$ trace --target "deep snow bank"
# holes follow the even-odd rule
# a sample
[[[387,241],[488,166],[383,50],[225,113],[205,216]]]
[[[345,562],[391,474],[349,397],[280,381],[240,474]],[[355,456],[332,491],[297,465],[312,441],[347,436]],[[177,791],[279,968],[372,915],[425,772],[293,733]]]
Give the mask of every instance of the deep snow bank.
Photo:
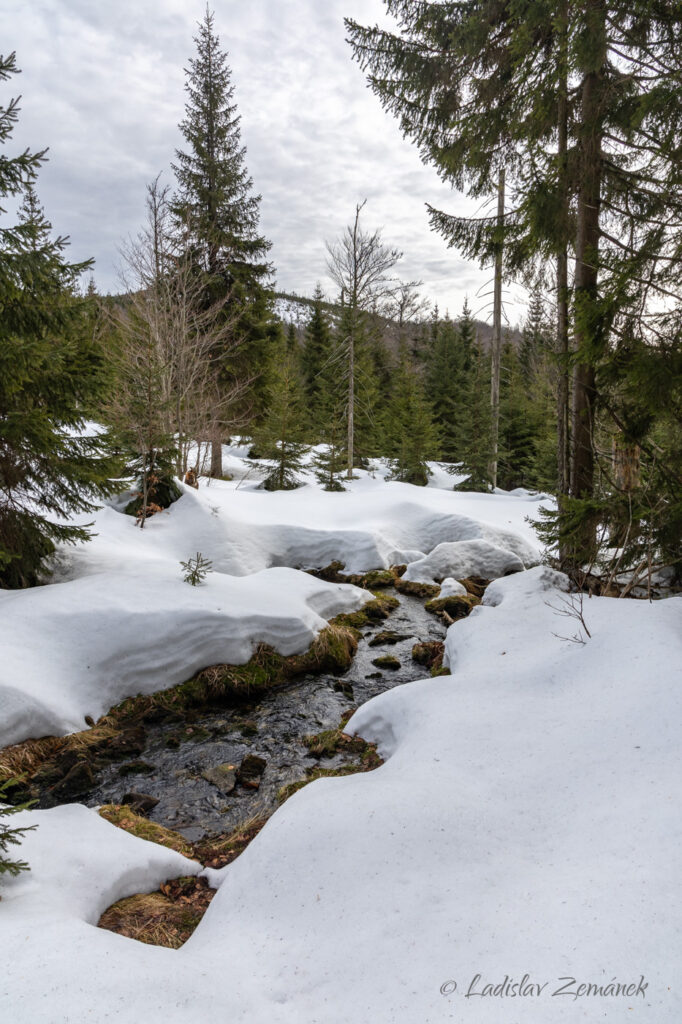
[[[361,471],[347,492],[328,494],[312,482],[294,491],[267,493],[245,475],[252,470],[239,447],[225,456],[239,479],[213,482],[197,491],[189,488],[170,509],[149,519],[143,531],[112,505],[96,513],[92,541],[60,552],[60,563],[51,585],[19,593],[0,592],[0,641],[5,655],[0,666],[0,747],[33,736],[62,733],[82,728],[85,714],[96,717],[125,696],[171,687],[210,663],[247,661],[255,644],[265,641],[284,654],[303,650],[331,615],[357,607],[368,595],[322,584],[292,570],[343,561],[349,572],[423,560],[429,552],[455,547],[468,551],[467,569],[478,576],[496,564],[517,568],[536,562],[539,553],[525,518],[541,502],[507,495],[466,494],[394,483]],[[213,572],[204,586],[193,588],[181,581],[180,563],[198,551],[212,562]]]
[[[351,573],[417,561],[445,542],[483,541],[512,553],[523,566],[535,564],[540,558],[539,544],[526,517],[536,518],[543,500],[495,494],[467,493],[388,482],[358,470],[359,476],[344,493],[328,493],[312,482],[292,491],[264,492],[256,483],[214,481],[197,491],[187,487],[182,498],[167,511],[150,518],[144,530],[136,529],[131,519],[108,507],[96,514],[93,540],[64,553],[63,577],[72,578],[91,572],[118,570],[123,557],[127,563],[167,562],[174,566],[198,550],[213,562],[215,571],[241,576],[274,566],[318,568],[339,559]]]
[[[183,681],[204,666],[220,663],[240,664],[248,661],[256,643],[267,643],[285,655],[304,651],[331,616],[358,608],[372,596],[356,587],[325,583],[309,575],[284,568],[266,570],[248,577],[233,577],[212,572],[202,585],[194,587],[181,580],[179,567],[172,570],[159,560],[140,571],[104,572],[49,586],[14,592],[0,591],[0,646],[4,654],[0,666],[0,748],[28,737],[65,734],[85,727],[84,715],[96,718],[126,696],[166,689]]]
[[[672,912],[682,870],[678,794],[682,757],[679,742],[682,714],[678,669],[682,656],[682,598],[655,603],[593,599],[582,610],[592,636],[585,644],[565,642],[552,634],[573,634],[572,621],[560,615],[566,595],[564,578],[540,568],[499,581],[489,589],[486,603],[449,630],[448,654],[454,675],[397,687],[361,708],[348,727],[378,741],[388,762],[373,774],[316,781],[286,802],[239,860],[213,877],[223,883],[197,932],[181,951],[156,950],[90,927],[91,902],[66,899],[54,913],[55,887],[80,885],[72,838],[62,829],[39,829],[25,841],[26,856],[42,864],[49,856],[54,871],[16,879],[0,912],[0,944],[13,952],[0,982],[1,1019],[56,1024],[76,1019],[123,1024],[201,1024],[210,1019],[257,1024],[337,1024],[373,1020],[388,1024],[431,1024],[451,1020],[482,1024],[566,1024],[598,1019],[609,1024],[677,1024],[682,1017],[678,980],[677,916]],[[563,976],[579,983],[638,982],[644,976],[644,997],[554,997]],[[465,995],[525,974],[543,989],[533,997]],[[97,858],[82,884],[96,892],[99,878],[118,878],[112,863]],[[64,813],[59,810],[20,816],[26,824]]]

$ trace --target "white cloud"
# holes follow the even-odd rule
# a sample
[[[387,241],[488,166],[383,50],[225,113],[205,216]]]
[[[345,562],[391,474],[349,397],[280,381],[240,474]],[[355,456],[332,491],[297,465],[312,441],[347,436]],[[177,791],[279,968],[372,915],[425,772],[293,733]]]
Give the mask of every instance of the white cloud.
[[[336,238],[353,215],[355,203],[367,197],[366,227],[383,226],[385,239],[406,253],[399,269],[403,278],[423,278],[427,295],[455,314],[489,275],[463,260],[429,229],[425,202],[447,209],[463,209],[464,200],[442,183],[433,169],[423,165],[415,148],[401,137],[398,126],[369,91],[345,41],[344,14],[367,24],[382,20],[385,10],[380,0],[215,0],[215,23],[232,68],[249,170],[262,197],[261,228],[273,242],[272,257],[280,287],[309,293],[320,278],[326,286],[324,240]],[[192,36],[205,4],[181,0],[119,0],[115,3],[84,0],[3,0],[9,48],[16,49],[22,75],[2,91],[5,97],[22,91],[22,111],[13,146],[50,147],[50,159],[39,180],[39,195],[57,232],[71,235],[73,260],[94,256],[99,287],[116,290],[117,247],[124,237],[137,231],[143,215],[144,185],[163,169],[168,171],[176,147],[183,143],[177,128],[184,111],[184,67],[193,50]]]

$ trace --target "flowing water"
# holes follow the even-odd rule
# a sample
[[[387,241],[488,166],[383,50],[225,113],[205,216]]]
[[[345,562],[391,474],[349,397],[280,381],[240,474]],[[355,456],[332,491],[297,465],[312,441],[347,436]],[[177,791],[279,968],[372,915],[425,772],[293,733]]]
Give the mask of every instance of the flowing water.
[[[228,832],[254,816],[268,816],[277,806],[280,787],[305,778],[308,769],[317,764],[303,742],[303,737],[337,727],[342,714],[396,685],[426,677],[429,671],[411,659],[412,646],[417,642],[443,640],[446,629],[439,619],[425,611],[421,600],[401,594],[400,605],[387,620],[365,628],[352,666],[343,676],[311,675],[237,706],[199,714],[189,722],[148,725],[146,747],[140,758],[149,769],[145,775],[121,775],[121,765],[107,766],[87,801],[91,806],[120,802],[125,794],[134,791],[159,800],[148,817],[195,840],[208,834]],[[239,767],[248,754],[266,761],[258,789],[239,784],[227,795],[202,774],[221,765]],[[372,660],[390,654],[400,661],[400,669],[377,669]],[[388,630],[405,638],[397,642],[370,646],[371,639]],[[339,754],[322,761],[322,767],[334,769],[350,759]]]

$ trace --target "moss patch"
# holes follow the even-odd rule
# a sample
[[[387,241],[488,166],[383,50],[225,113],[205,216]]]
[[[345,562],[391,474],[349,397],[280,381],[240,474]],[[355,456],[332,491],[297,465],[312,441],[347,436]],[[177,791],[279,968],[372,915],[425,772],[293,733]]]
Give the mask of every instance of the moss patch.
[[[398,670],[401,666],[400,660],[391,655],[384,655],[372,660],[372,664],[379,668],[383,668],[393,670]]]
[[[318,766],[309,770],[306,778],[289,784],[280,788],[278,795],[278,801],[281,805],[296,792],[303,788],[310,783],[320,778],[337,777],[341,777],[355,774],[363,770],[353,765],[345,765],[337,768],[323,768]]]
[[[387,619],[391,612],[397,608],[400,603],[398,599],[391,595],[383,594],[376,594],[373,600],[368,602],[360,609],[354,612],[341,614],[331,621],[337,624],[342,624],[352,629],[357,630],[380,621]]]
[[[480,599],[482,598],[490,581],[480,577],[468,577],[459,581],[465,588],[469,594]]]
[[[278,801],[282,803],[296,792],[316,779],[328,777],[340,777],[373,770],[384,763],[377,752],[375,744],[367,742],[361,738],[348,735],[343,731],[345,726],[354,713],[354,708],[343,714],[338,728],[303,737],[310,754],[318,759],[334,757],[339,754],[352,755],[354,762],[331,768],[326,768],[316,765],[308,770],[306,778],[289,784],[281,788],[278,794]]]
[[[443,598],[439,598],[428,601],[425,605],[425,610],[436,615],[445,613],[452,621],[464,618],[469,615],[473,607],[480,604],[480,599],[470,594],[465,595],[455,595]]]
[[[433,584],[414,582],[398,578],[395,584],[396,589],[401,593],[420,598],[429,598],[436,597],[440,592],[440,586]]]
[[[254,817],[227,834],[204,838],[193,844],[193,856],[207,867],[219,869],[227,865],[237,858],[261,830],[268,820],[266,817]]]

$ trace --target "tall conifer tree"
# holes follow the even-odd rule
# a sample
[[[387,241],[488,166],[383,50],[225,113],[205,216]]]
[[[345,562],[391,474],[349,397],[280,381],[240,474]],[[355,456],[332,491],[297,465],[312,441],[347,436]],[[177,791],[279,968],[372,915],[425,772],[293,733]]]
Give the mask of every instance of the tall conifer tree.
[[[300,356],[301,368],[306,408],[305,416],[310,442],[315,443],[320,439],[315,435],[323,423],[324,415],[322,409],[325,388],[328,378],[324,371],[332,355],[332,345],[331,328],[323,307],[323,293],[319,283],[314,291],[312,312],[305,329],[304,343]]]
[[[84,421],[105,384],[102,354],[85,323],[84,302],[77,293],[77,280],[90,263],[70,264],[64,260],[65,239],[54,237],[32,187],[44,154],[25,151],[20,157],[0,156],[0,204],[8,197],[25,196],[18,224],[0,227],[0,481],[0,587],[20,587],[36,583],[43,558],[53,551],[56,543],[88,539],[88,529],[68,523],[69,514],[94,511],[93,494],[111,492],[107,479],[114,467],[106,452],[106,437],[84,432]],[[16,99],[0,107],[0,144],[5,145],[11,136],[18,113]],[[0,82],[18,72],[14,53],[0,60]]]
[[[562,378],[558,407],[566,407],[566,251],[572,247],[574,274],[571,312],[574,358],[570,500],[560,502],[560,545],[564,565],[576,570],[594,557],[598,512],[596,432],[603,403],[598,384],[610,361],[609,353],[636,330],[651,346],[673,337],[680,329],[678,270],[682,197],[678,158],[682,143],[682,57],[679,45],[682,15],[677,6],[637,0],[585,0],[570,4],[538,0],[476,0],[465,3],[386,0],[387,10],[399,20],[399,33],[346,22],[356,57],[370,72],[370,85],[445,178],[475,195],[493,195],[498,170],[506,168],[514,214],[505,215],[502,232],[494,217],[468,220],[432,211],[432,223],[468,255],[491,263],[503,235],[506,267],[530,269],[532,261],[549,257],[557,259],[558,333]],[[559,466],[565,487],[565,420],[561,415]],[[666,301],[672,298],[678,305],[672,317]]]
[[[430,472],[427,462],[434,458],[438,450],[437,430],[434,424],[432,411],[426,397],[421,377],[416,373],[405,346],[401,346],[398,367],[394,377],[393,397],[386,415],[385,436],[388,455],[391,463],[393,479],[421,486],[427,485]]]
[[[181,231],[186,234],[200,269],[207,275],[207,302],[229,295],[229,315],[240,312],[235,329],[243,342],[240,354],[225,361],[224,373],[255,378],[251,393],[252,410],[257,414],[262,411],[266,382],[263,372],[267,362],[271,315],[268,285],[271,269],[266,257],[271,245],[259,232],[259,195],[253,194],[253,184],[245,165],[245,148],[241,142],[241,130],[227,56],[214,29],[214,14],[207,8],[195,38],[196,56],[190,59],[186,75],[187,104],[180,128],[187,144],[186,150],[178,150],[173,168],[179,184],[173,208]],[[220,475],[220,446],[217,437],[213,445],[212,474]]]

